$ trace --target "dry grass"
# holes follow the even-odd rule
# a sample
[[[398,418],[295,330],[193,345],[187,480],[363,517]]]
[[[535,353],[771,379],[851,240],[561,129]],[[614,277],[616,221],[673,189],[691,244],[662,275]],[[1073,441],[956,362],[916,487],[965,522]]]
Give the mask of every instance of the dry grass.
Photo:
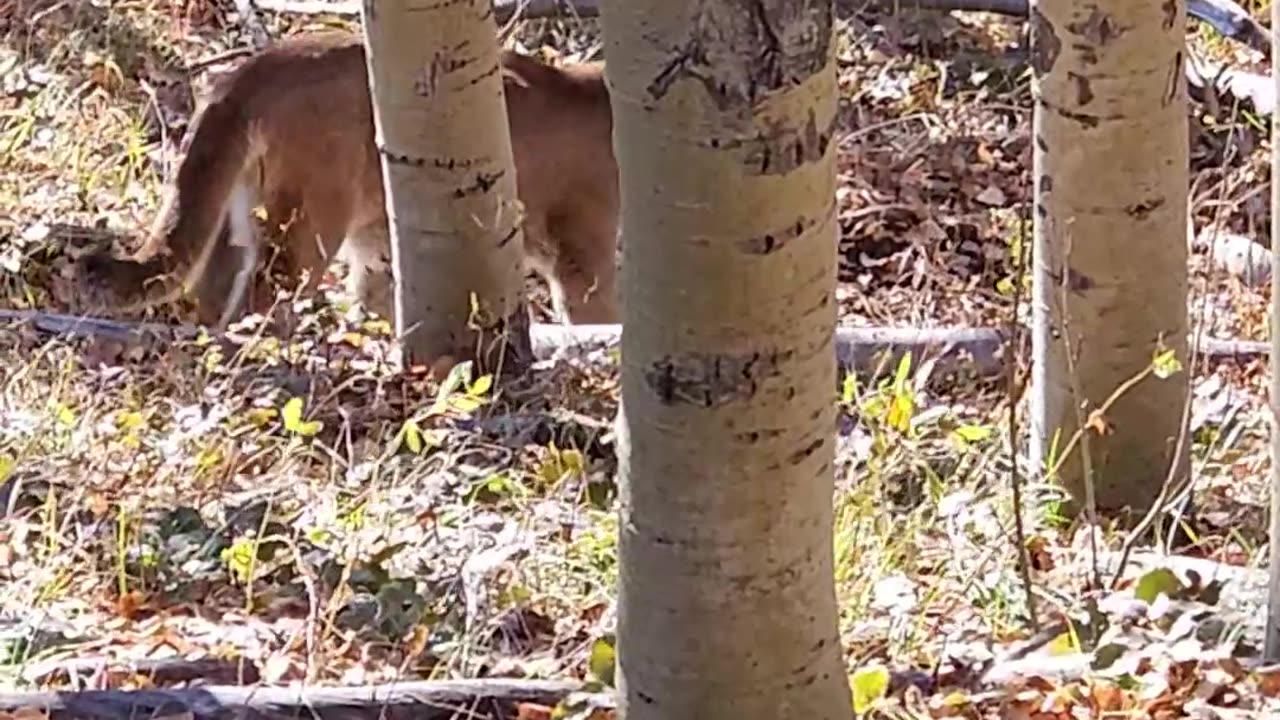
[[[286,341],[265,337],[251,319],[232,350],[200,341],[147,350],[40,336],[18,325],[0,328],[0,498],[10,511],[0,524],[0,630],[7,687],[68,686],[46,663],[67,656],[243,658],[264,681],[371,682],[395,678],[497,675],[588,677],[592,642],[611,637],[616,563],[614,460],[609,430],[617,399],[616,368],[608,358],[573,358],[544,363],[530,379],[487,389],[474,378],[449,387],[389,371],[385,324],[370,320],[334,291],[280,304],[299,324]],[[843,322],[862,324],[1005,323],[1010,301],[1000,290],[1019,240],[1018,205],[1028,200],[1028,79],[1020,62],[990,60],[1017,41],[1016,25],[988,17],[960,20],[857,19],[842,30],[841,69],[847,137],[842,143],[839,205],[846,255]],[[962,388],[928,393],[907,374],[845,388],[837,470],[836,553],[842,629],[850,670],[882,664],[927,670],[915,690],[895,691],[899,714],[934,713],[948,689],[972,687],[992,647],[1027,635],[1025,593],[1013,562],[1007,403],[998,392]],[[94,3],[0,2],[0,149],[0,296],[6,306],[76,310],[69,263],[95,234],[131,236],[154,212],[164,163],[191,107],[190,64],[244,43],[239,23],[219,3],[164,0]],[[1200,372],[1196,464],[1204,511],[1197,538],[1201,554],[1238,563],[1252,559],[1263,538],[1266,470],[1259,367],[1223,366]],[[1044,618],[1080,614],[1090,562],[1077,532],[1055,519],[1053,490],[1030,487],[1028,505],[1038,603]],[[1200,190],[1237,201],[1262,179],[1266,144],[1246,127],[1226,142],[1222,119],[1203,135]],[[1196,260],[1193,276],[1214,335],[1262,338],[1267,298]],[[516,36],[527,49],[550,45],[571,58],[598,48],[593,27],[530,22]],[[1240,230],[1265,227],[1265,219],[1243,201],[1197,217]],[[276,35],[332,20],[265,16]],[[114,687],[148,682],[125,672],[99,681]],[[965,707],[977,715],[996,711],[990,698]]]

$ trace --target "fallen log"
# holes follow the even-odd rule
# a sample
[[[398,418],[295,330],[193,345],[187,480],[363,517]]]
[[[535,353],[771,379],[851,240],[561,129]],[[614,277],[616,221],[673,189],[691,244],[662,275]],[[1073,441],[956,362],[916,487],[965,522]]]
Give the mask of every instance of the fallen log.
[[[24,681],[39,686],[54,683],[79,683],[89,681],[95,676],[113,676],[140,677],[157,686],[170,685],[198,680],[202,682],[245,685],[259,682],[260,676],[256,663],[241,657],[229,658],[144,658],[124,660],[99,655],[77,657],[36,662],[22,669],[21,676]]]
[[[1204,62],[1194,63],[1189,57],[1184,67],[1191,99],[1220,106],[1226,101],[1237,100],[1249,102],[1260,116],[1269,116],[1274,113],[1276,105],[1275,87],[1270,77]]]
[[[541,710],[561,705],[571,709],[575,718],[610,716],[616,711],[616,697],[613,691],[587,692],[576,682],[495,678],[439,681],[409,681],[375,686],[310,688],[213,686],[203,688],[61,692],[0,693],[0,713],[51,720],[131,720],[135,718],[182,718],[189,720],[280,720],[284,718],[309,718],[325,720],[453,720],[457,718],[505,720],[516,717],[541,717],[542,712],[519,713],[522,705],[542,706]],[[900,694],[910,687],[927,694],[937,691],[934,675],[926,670],[894,669],[889,676],[889,694]]]
[[[360,687],[261,687],[211,686],[200,688],[146,690],[110,690],[69,692],[0,693],[0,713],[38,712],[50,720],[123,720],[127,718],[183,717],[192,720],[319,718],[326,720],[370,720],[381,719],[450,720],[454,718],[515,718],[517,705],[524,703],[554,706],[583,687],[574,682],[509,679],[479,679],[475,680],[419,681]]]
[[[914,368],[926,360],[936,361],[931,372],[942,374],[963,373],[982,380],[1003,377],[1009,355],[1006,330],[999,328],[946,327],[942,328],[842,328],[835,331],[835,351],[840,369],[863,375],[891,372],[906,353],[912,353]],[[202,332],[207,332],[211,338],[228,342],[242,342],[247,336],[231,332],[218,334],[192,325],[172,325],[156,323],[136,323],[39,311],[0,310],[0,321],[29,324],[39,332],[70,337],[95,337],[126,344],[152,344],[194,339]],[[622,329],[620,325],[567,325],[535,323],[531,326],[531,339],[535,357],[548,360],[561,354],[597,351],[616,346],[620,343]],[[1267,342],[1200,338],[1200,354],[1211,360],[1245,361],[1264,358],[1270,354]],[[1025,357],[1029,333],[1023,332],[1017,355]]]

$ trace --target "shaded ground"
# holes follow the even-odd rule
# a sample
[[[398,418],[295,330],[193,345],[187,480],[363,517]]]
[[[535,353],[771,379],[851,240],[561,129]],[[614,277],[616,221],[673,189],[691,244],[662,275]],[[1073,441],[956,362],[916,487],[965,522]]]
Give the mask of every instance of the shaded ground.
[[[330,295],[293,303],[302,325],[287,342],[256,337],[249,322],[238,350],[197,342],[152,350],[48,339],[20,326],[0,327],[0,497],[8,511],[0,526],[0,671],[12,687],[137,686],[158,682],[127,671],[75,678],[54,670],[62,657],[226,659],[233,677],[349,684],[428,676],[591,677],[592,653],[611,640],[616,562],[611,422],[618,392],[610,355],[546,362],[531,379],[495,389],[473,378],[449,388],[388,372],[384,328]],[[1013,302],[1001,289],[1015,269],[1029,189],[1029,85],[1018,23],[992,15],[855,16],[841,31],[840,68],[845,137],[841,142],[842,322],[860,325],[994,325],[1008,322]],[[913,716],[982,716],[998,712],[1000,695],[974,693],[978,675],[1005,644],[1027,637],[1025,595],[1010,550],[1008,407],[999,391],[927,392],[907,379],[846,387],[837,480],[837,577],[849,670],[879,667],[921,671],[890,696]],[[136,234],[154,212],[166,149],[182,132],[191,101],[186,66],[242,44],[243,26],[225,3],[152,0],[98,4],[0,1],[0,149],[0,291],[7,307],[75,310],[68,259],[101,236]],[[1261,366],[1196,368],[1196,462],[1201,516],[1192,553],[1237,565],[1252,563],[1265,537],[1266,461]],[[1022,680],[1017,707],[1042,707],[1042,717],[1135,707],[1174,718],[1197,700],[1224,708],[1274,691],[1266,674],[1254,674],[1213,652],[1218,636],[1185,644],[1176,611],[1160,603],[1126,629],[1121,677],[1055,691],[1063,679]],[[1247,113],[1194,109],[1196,230],[1218,227],[1265,240],[1267,139]],[[1052,493],[1032,487],[1028,501],[1039,612],[1046,619],[1081,615],[1090,566],[1083,535],[1054,520]],[[1219,338],[1265,339],[1267,296],[1195,256],[1192,307],[1204,330]],[[575,60],[597,50],[593,24],[529,23],[516,33],[524,47]],[[1197,30],[1195,52],[1266,71],[1240,49]],[[338,22],[334,18],[262,16],[271,34]],[[1205,601],[1202,593],[1159,586],[1182,602]]]

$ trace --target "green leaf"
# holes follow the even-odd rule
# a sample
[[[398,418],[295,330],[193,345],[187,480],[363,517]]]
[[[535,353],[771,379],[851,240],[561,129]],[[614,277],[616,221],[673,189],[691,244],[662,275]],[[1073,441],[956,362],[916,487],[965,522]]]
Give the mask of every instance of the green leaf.
[[[511,481],[509,477],[502,473],[492,473],[482,479],[474,485],[468,495],[469,501],[492,502],[504,497],[512,495],[517,488]]]
[[[886,419],[887,424],[899,431],[904,433],[910,430],[911,420],[914,413],[914,403],[910,393],[902,393],[894,396],[889,407]]]
[[[969,443],[974,443],[983,441],[991,437],[992,433],[991,428],[987,426],[969,425],[961,425],[953,430],[953,433],[962,440]]]
[[[855,373],[851,372],[846,374],[842,382],[841,391],[841,401],[846,404],[852,404],[856,398],[857,392],[857,379]]]
[[[137,412],[127,412],[120,414],[117,418],[117,427],[124,431],[130,431],[140,427],[145,423],[145,419],[141,413]]]
[[[467,391],[467,394],[476,397],[480,397],[484,395],[491,389],[493,382],[493,376],[490,374],[485,374],[477,378],[470,386]]]
[[[1151,603],[1162,593],[1173,598],[1177,592],[1182,589],[1182,583],[1174,573],[1167,568],[1162,567],[1151,570],[1140,578],[1134,590],[1135,597],[1147,603]]]
[[[482,399],[466,395],[453,395],[448,400],[448,407],[463,414],[473,412],[480,407],[483,403]]]
[[[1173,350],[1158,351],[1154,356],[1152,362],[1153,368],[1153,372],[1159,379],[1166,379],[1182,370],[1182,365]]]
[[[222,452],[217,448],[206,448],[199,451],[196,456],[196,469],[199,471],[208,471],[222,461],[224,457]]]
[[[428,414],[442,414],[450,409],[452,396],[459,390],[469,386],[472,365],[472,361],[464,361],[453,366],[448,374],[438,389],[435,399]]]
[[[234,543],[221,551],[221,558],[238,581],[246,584],[250,579],[250,573],[254,564],[256,548],[254,543],[247,538],[237,538]]]
[[[54,407],[58,423],[63,426],[69,428],[74,426],[76,421],[76,416],[73,410],[66,405],[60,402],[55,402]]]
[[[912,358],[912,353],[908,351],[903,355],[898,364],[895,372],[894,385],[895,391],[900,392],[905,388],[910,373]]]
[[[583,455],[578,449],[565,449],[560,452],[560,461],[566,472],[576,474],[581,474],[585,471],[586,463]]]
[[[611,638],[599,638],[593,642],[590,653],[589,668],[592,675],[601,682],[608,686],[613,687],[616,662],[616,652]]]
[[[416,422],[412,420],[407,420],[404,424],[402,429],[405,445],[415,454],[421,454],[423,447],[423,441],[421,432]]]
[[[1072,654],[1078,652],[1080,648],[1078,640],[1072,628],[1058,635],[1051,642],[1046,645],[1046,650],[1050,656],[1060,656]]]
[[[1110,667],[1125,654],[1128,649],[1125,645],[1118,643],[1109,643],[1096,649],[1090,663],[1091,668],[1095,670],[1104,670]]]
[[[303,436],[313,436],[322,428],[323,423],[316,421],[302,421],[303,400],[299,397],[294,397],[287,400],[281,410],[281,417],[286,431],[292,433]]]
[[[16,466],[16,460],[12,455],[6,454],[0,454],[0,483],[5,482],[10,476]]]
[[[303,405],[302,399],[298,397],[291,397],[283,406],[281,410],[281,417],[286,428],[290,430],[295,427],[301,422]]]
[[[446,396],[453,393],[467,385],[471,375],[472,361],[465,361],[455,365],[450,371],[440,388],[440,395]]]
[[[259,407],[248,409],[246,416],[249,422],[260,428],[264,427],[278,416],[279,412],[275,408],[271,407],[263,408]]]
[[[888,670],[882,666],[860,668],[853,673],[850,681],[853,697],[853,703],[855,712],[860,715],[869,711],[877,701],[885,697],[889,686],[890,676]]]

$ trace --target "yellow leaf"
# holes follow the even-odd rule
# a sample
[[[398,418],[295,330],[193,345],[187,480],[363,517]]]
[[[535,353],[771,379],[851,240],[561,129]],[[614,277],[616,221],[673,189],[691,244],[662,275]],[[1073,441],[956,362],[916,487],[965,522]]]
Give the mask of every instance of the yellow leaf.
[[[403,429],[404,440],[407,447],[415,454],[420,454],[423,448],[422,435],[417,425],[414,421],[410,420],[405,422]]]
[[[318,421],[302,421],[303,400],[298,397],[293,397],[284,404],[281,415],[286,431],[303,436],[314,436],[324,425]]]
[[[468,389],[468,394],[477,397],[482,396],[488,392],[492,386],[494,377],[490,374],[485,374],[477,378]]]
[[[57,421],[62,425],[66,427],[74,427],[76,420],[76,416],[73,410],[61,402],[56,402],[55,406]]]
[[[850,683],[853,694],[853,703],[855,712],[860,715],[867,713],[876,703],[886,695],[889,685],[890,678],[888,670],[882,666],[875,666],[857,669],[850,678]]]

